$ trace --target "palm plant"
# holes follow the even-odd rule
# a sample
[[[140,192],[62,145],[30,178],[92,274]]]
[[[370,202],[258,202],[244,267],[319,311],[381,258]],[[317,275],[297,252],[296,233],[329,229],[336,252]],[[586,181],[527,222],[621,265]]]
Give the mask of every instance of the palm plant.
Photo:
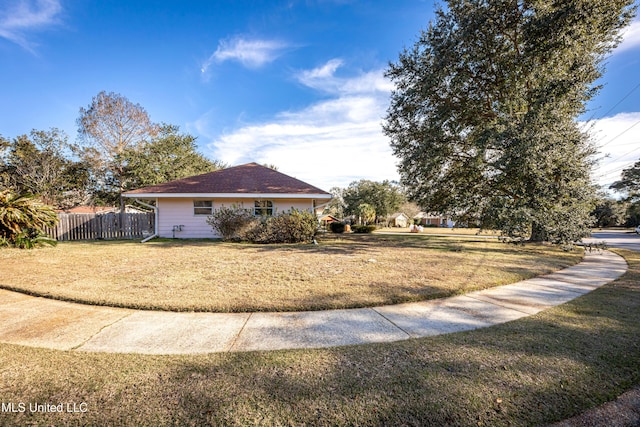
[[[56,244],[56,241],[46,236],[45,231],[45,227],[54,227],[58,219],[56,213],[52,207],[44,204],[31,195],[21,195],[8,190],[4,190],[0,192],[0,244],[9,245],[24,248],[30,248],[43,244]]]

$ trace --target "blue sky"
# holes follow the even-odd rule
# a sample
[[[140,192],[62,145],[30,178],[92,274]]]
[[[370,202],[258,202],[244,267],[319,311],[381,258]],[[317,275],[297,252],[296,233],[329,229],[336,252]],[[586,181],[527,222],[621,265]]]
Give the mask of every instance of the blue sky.
[[[0,11],[0,134],[10,138],[37,129],[61,128],[74,141],[78,114],[100,90],[117,92],[145,108],[153,121],[179,125],[181,130],[198,137],[199,150],[207,156],[233,165],[253,161],[278,165],[281,171],[326,189],[360,179],[397,179],[396,162],[381,129],[392,86],[382,75],[389,61],[395,61],[403,47],[410,47],[434,15],[434,0],[359,1],[355,0],[187,1],[126,1],[92,2],[73,0],[1,0]],[[636,20],[625,34],[625,41],[608,60],[603,91],[589,105],[590,111],[581,120],[593,119],[587,124],[601,150],[601,161],[593,177],[603,185],[617,179],[621,170],[640,158],[640,20]]]

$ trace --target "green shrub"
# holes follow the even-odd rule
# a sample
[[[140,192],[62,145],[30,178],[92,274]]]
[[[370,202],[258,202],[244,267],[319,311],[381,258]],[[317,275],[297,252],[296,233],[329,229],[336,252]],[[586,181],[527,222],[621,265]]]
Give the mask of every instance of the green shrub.
[[[46,244],[53,246],[57,245],[57,240],[54,239],[44,234],[40,231],[32,229],[28,229],[21,232],[16,235],[14,243],[14,246],[21,249],[32,249],[39,246]],[[0,246],[3,244],[0,242]]]
[[[255,217],[251,212],[236,206],[230,208],[223,207],[214,211],[212,215],[206,220],[208,224],[227,241],[248,241],[254,243],[295,243],[312,241],[317,231],[317,217],[311,213],[293,209],[288,212],[272,216]]]
[[[336,233],[344,233],[345,231],[345,224],[340,222],[333,222],[329,225],[331,232]]]
[[[249,241],[256,243],[296,243],[312,241],[317,231],[317,220],[316,216],[309,212],[292,209],[291,211],[269,217],[263,218],[260,225],[252,230],[247,237]]]
[[[355,233],[371,233],[376,230],[377,227],[373,225],[356,225],[352,226],[352,231]]]
[[[27,195],[20,195],[7,190],[0,192],[0,246],[12,246],[29,249],[44,244],[56,245],[57,241],[46,236],[45,229],[49,227],[54,227],[57,222],[57,214],[53,208],[38,201],[35,196]]]
[[[254,229],[260,225],[260,220],[247,210],[237,206],[227,207],[224,206],[213,211],[212,215],[207,218],[207,224],[211,225],[214,231],[218,233],[226,241],[240,241],[247,240],[247,236],[254,231]]]

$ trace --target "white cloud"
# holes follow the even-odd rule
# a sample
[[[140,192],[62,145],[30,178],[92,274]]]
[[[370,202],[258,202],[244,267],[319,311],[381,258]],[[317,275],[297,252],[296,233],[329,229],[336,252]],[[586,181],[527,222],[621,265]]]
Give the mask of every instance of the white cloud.
[[[640,47],[640,19],[637,19],[622,31],[622,41],[615,51],[617,53],[629,50]]]
[[[220,41],[216,50],[203,64],[201,68],[201,73],[206,73],[213,63],[221,63],[227,61],[236,61],[248,68],[259,68],[276,59],[290,46],[284,42],[275,40],[248,39],[241,37],[234,38]]]
[[[30,52],[34,53],[34,43],[27,38],[31,32],[41,30],[57,24],[59,20],[58,16],[62,10],[59,0],[18,0],[14,0],[9,2],[4,11],[0,11],[0,37],[4,38],[19,45]]]
[[[626,112],[591,122],[591,132],[600,151],[601,160],[597,166],[594,177],[597,183],[605,187],[619,179],[623,169],[629,167],[640,158],[640,112]]]
[[[341,94],[368,93],[383,92],[388,95],[391,91],[393,86],[389,80],[385,79],[381,70],[376,70],[365,73],[361,73],[357,78],[336,76],[336,73],[343,64],[342,60],[337,58],[329,60],[326,64],[311,70],[305,70],[298,73],[295,77],[299,82],[309,87],[332,94]]]
[[[318,102],[298,111],[281,112],[266,122],[246,125],[217,137],[208,147],[215,158],[231,164],[239,164],[252,161],[277,165],[281,171],[327,190],[334,186],[344,187],[354,180],[365,179],[380,181],[386,179],[398,179],[396,159],[393,155],[387,138],[383,135],[381,125],[389,100],[389,84],[384,81],[383,70],[378,70],[360,74],[354,77],[335,78],[335,71],[342,65],[341,61],[333,60],[316,69],[300,72],[298,79],[308,86],[329,92],[334,95],[331,99]]]

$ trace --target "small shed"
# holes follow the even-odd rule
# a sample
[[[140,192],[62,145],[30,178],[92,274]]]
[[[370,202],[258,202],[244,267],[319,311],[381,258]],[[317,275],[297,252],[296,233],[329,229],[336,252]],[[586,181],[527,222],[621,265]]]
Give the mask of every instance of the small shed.
[[[403,213],[399,212],[401,213],[396,213],[392,215],[391,215],[389,223],[390,226],[395,227],[399,227],[406,228],[409,224],[409,217]]]
[[[321,226],[326,228],[330,224],[334,222],[340,222],[340,220],[335,217],[331,215],[324,215],[319,218],[319,219]]]

